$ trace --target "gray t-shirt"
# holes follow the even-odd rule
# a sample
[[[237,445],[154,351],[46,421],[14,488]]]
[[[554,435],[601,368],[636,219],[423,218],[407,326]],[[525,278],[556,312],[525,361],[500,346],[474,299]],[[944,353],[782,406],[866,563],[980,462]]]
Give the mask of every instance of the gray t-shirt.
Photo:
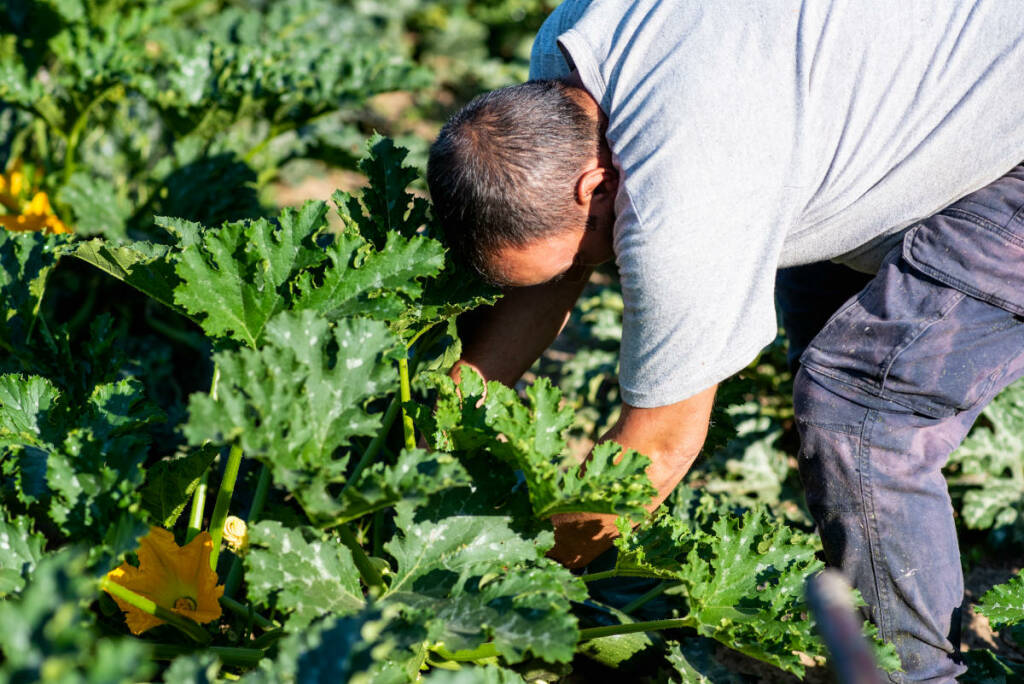
[[[651,408],[684,399],[742,369],[777,333],[773,291],[776,268],[835,258],[869,271],[877,263],[875,244],[1002,175],[1024,158],[1024,5],[1018,0],[567,0],[546,21],[534,43],[530,78],[561,78],[574,67],[609,119],[607,135],[620,176],[614,239],[625,304],[620,377],[623,398],[631,405]]]

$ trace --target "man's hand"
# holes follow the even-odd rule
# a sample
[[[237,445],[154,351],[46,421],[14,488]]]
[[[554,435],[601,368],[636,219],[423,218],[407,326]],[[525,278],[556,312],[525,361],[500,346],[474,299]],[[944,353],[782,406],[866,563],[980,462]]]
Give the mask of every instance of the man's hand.
[[[689,469],[699,453],[706,437],[716,385],[689,398],[671,405],[655,408],[637,408],[624,403],[620,419],[602,439],[612,440],[651,458],[647,473],[658,494],[647,509],[653,511],[669,495]],[[555,545],[548,555],[571,568],[583,567],[611,546],[613,538],[618,535],[614,514],[558,514],[552,518],[555,529]]]

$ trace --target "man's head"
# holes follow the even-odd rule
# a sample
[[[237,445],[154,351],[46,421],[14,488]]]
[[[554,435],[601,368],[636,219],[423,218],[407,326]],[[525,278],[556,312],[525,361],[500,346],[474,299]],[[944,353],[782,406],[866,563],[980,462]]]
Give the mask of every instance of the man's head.
[[[429,151],[428,180],[434,205],[456,257],[468,263],[490,281],[502,285],[532,285],[558,277],[575,266],[595,265],[611,258],[611,228],[614,220],[613,201],[618,182],[603,135],[604,119],[596,103],[583,88],[561,81],[534,81],[481,95],[452,116]]]

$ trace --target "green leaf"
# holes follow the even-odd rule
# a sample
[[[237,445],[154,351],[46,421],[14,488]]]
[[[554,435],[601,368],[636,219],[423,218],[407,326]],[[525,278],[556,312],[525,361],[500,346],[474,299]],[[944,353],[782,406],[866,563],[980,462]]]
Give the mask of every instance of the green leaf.
[[[460,392],[456,393],[454,382],[437,380],[440,394],[432,427],[428,422],[427,433],[433,435],[437,448],[463,450],[485,449],[524,475],[535,514],[541,519],[567,512],[591,512],[643,516],[655,493],[646,475],[647,458],[633,451],[623,451],[619,445],[609,442],[595,448],[584,472],[583,467],[566,456],[566,443],[563,434],[573,419],[572,408],[561,405],[561,392],[543,377],[527,388],[525,405],[512,390],[497,382],[489,382],[485,399],[482,382],[473,369],[462,369]],[[476,406],[482,399],[483,409]]]
[[[398,518],[400,533],[384,546],[397,563],[393,579],[380,601],[385,604],[402,604],[405,619],[422,622],[431,634],[450,652],[470,650],[491,641],[499,654],[514,664],[532,655],[549,661],[566,662],[572,658],[578,636],[575,618],[570,614],[568,601],[582,601],[586,594],[580,582],[562,567],[542,556],[554,542],[551,533],[542,533],[531,539],[522,538],[509,527],[509,519],[496,516],[451,517],[435,522],[412,522],[404,515]]]
[[[430,672],[422,681],[426,684],[523,684],[526,680],[516,671],[494,665],[487,665],[475,667],[464,667],[458,670],[446,670],[436,669]]]
[[[32,530],[32,521],[27,517],[22,516],[10,518],[4,510],[0,509],[0,560],[0,598],[23,588],[26,577],[44,555],[45,538]]]
[[[221,662],[213,652],[201,652],[178,656],[174,659],[163,675],[163,681],[168,682],[189,682],[193,684],[211,684],[218,681],[221,668]]]
[[[84,606],[95,597],[95,585],[86,569],[83,556],[64,550],[39,562],[20,597],[0,601],[0,622],[4,627],[0,632],[0,681],[56,681],[58,672],[60,681],[110,682],[147,680],[154,670],[144,643],[136,639],[101,638]]]
[[[713,646],[714,642],[704,639],[688,639],[683,642],[669,642],[666,659],[674,671],[670,681],[682,684],[742,684],[746,681],[742,675],[729,669],[714,658]]]
[[[174,302],[174,289],[180,282],[168,255],[169,251],[165,246],[141,242],[119,247],[112,246],[97,238],[76,244],[71,254],[77,258],[124,282],[166,306],[186,316],[190,314]]]
[[[633,532],[620,525],[623,536],[615,542],[620,551],[617,567],[624,574],[673,577],[679,584],[665,593],[684,597],[689,610],[686,617],[690,625],[701,634],[717,640],[731,648],[798,675],[803,674],[803,666],[796,653],[821,654],[823,647],[813,635],[803,599],[803,584],[807,576],[822,566],[815,556],[816,548],[811,539],[774,520],[763,509],[738,515],[706,510],[698,511],[694,528],[670,516],[663,515],[641,525]]]
[[[774,446],[784,431],[778,419],[760,413],[760,407],[755,401],[730,407],[727,410],[735,427],[735,433],[721,450],[715,451],[694,470],[691,479],[695,476],[702,479],[701,487],[712,494],[720,493],[745,506],[753,506],[759,503],[774,505],[779,503],[785,479],[790,470],[786,454]]]
[[[206,334],[216,338],[232,337],[252,349],[261,343],[266,325],[273,316],[285,308],[288,299],[287,284],[302,270],[320,262],[325,256],[312,242],[313,236],[325,227],[326,204],[308,201],[299,211],[284,209],[277,229],[267,220],[224,224],[219,230],[203,230],[197,244],[185,244],[176,256],[177,264],[175,270],[182,282],[175,289],[175,302],[197,317]]]
[[[976,611],[989,618],[994,628],[999,629],[1024,622],[1024,575],[1019,573],[1006,583],[993,587],[980,598]]]
[[[318,617],[329,614],[348,615],[357,613],[365,604],[358,572],[350,551],[338,541],[325,538],[314,528],[290,529],[275,521],[265,521],[249,528],[250,551],[245,555],[246,577],[250,598],[265,605],[275,596],[277,609],[290,613],[287,626],[289,631],[301,630]]]
[[[209,468],[217,454],[217,448],[201,447],[170,459],[161,460],[151,466],[147,471],[145,484],[141,490],[141,506],[165,528],[171,529],[183,511],[202,476]]]
[[[399,318],[405,310],[423,292],[420,280],[438,273],[444,262],[444,249],[434,240],[419,236],[407,238],[391,232],[380,250],[376,251],[359,236],[348,234],[339,235],[327,250],[329,265],[321,278],[314,280],[312,274],[304,274],[298,281],[299,294],[293,306],[298,309],[310,308],[331,319],[349,316],[363,316],[389,321]]]
[[[962,655],[969,670],[956,680],[962,684],[1011,684],[1017,682],[1024,681],[1024,665],[1001,657],[989,650],[973,649]]]
[[[393,140],[374,134],[367,142],[368,155],[358,165],[371,181],[360,197],[361,203],[343,194],[337,195],[339,210],[348,221],[358,226],[360,234],[378,249],[382,248],[392,232],[408,238],[416,234],[427,220],[427,202],[421,198],[415,198],[405,188],[418,177],[415,168],[402,165],[409,150],[396,146]]]
[[[400,453],[394,466],[379,461],[362,471],[359,477],[345,489],[340,501],[336,503],[331,497],[317,505],[317,510],[333,517],[332,524],[340,524],[363,516],[378,510],[392,507],[402,502],[415,506],[425,502],[430,495],[452,488],[466,489],[472,482],[464,467],[452,455],[441,453],[430,453],[417,449]],[[338,510],[331,510],[333,504]]]
[[[348,457],[335,458],[336,450],[349,444],[352,437],[375,434],[380,425],[380,414],[369,414],[364,408],[365,401],[397,389],[397,378],[386,360],[396,341],[383,323],[364,319],[346,319],[333,326],[310,311],[299,314],[282,313],[266,327],[266,346],[258,350],[243,349],[214,355],[221,374],[216,400],[205,394],[193,394],[189,403],[190,418],[183,431],[193,446],[209,441],[225,445],[237,439],[247,455],[269,464],[275,480],[295,493],[312,518],[321,518],[337,509],[326,490],[331,484],[343,482]]]

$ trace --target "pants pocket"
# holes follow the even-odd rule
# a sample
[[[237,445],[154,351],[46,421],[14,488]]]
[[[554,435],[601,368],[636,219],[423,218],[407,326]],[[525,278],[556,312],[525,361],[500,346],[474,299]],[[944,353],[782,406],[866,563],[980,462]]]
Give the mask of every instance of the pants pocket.
[[[891,402],[933,418],[944,418],[974,407],[985,398],[1010,361],[1023,353],[1024,269],[1024,168],[1018,166],[1014,172],[910,229],[901,245],[889,254],[875,278],[825,325],[800,360],[806,367],[844,383],[868,407],[879,401]]]

